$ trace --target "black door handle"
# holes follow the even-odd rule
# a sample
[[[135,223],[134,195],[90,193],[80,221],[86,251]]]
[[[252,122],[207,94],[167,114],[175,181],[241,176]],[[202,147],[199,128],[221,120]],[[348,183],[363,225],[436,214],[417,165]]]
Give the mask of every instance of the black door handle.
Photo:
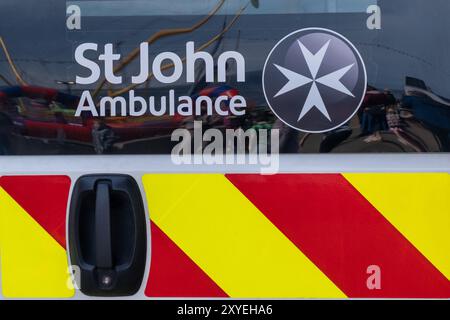
[[[135,294],[141,286],[145,270],[147,243],[145,212],[139,188],[136,182],[132,177],[124,175],[88,175],[78,179],[73,190],[69,216],[69,248],[71,264],[77,266],[80,271],[80,275],[76,277],[78,286],[84,294],[95,296],[122,296]]]
[[[109,269],[113,268],[112,267],[111,229],[110,193],[108,181],[99,181],[96,186],[95,220],[95,234],[96,256],[96,265],[98,268]]]

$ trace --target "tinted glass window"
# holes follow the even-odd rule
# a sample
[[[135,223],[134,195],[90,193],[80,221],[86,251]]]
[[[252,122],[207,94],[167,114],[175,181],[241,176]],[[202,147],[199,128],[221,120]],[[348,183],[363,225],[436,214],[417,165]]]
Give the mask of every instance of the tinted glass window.
[[[174,130],[182,128],[193,131],[194,121],[201,122],[203,131],[213,128],[223,131],[231,129],[279,130],[280,153],[448,152],[450,148],[450,19],[450,2],[446,0],[285,0],[271,1],[217,0],[171,1],[149,0],[64,1],[56,0],[3,0],[0,4],[0,139],[2,154],[169,154],[177,142],[172,139]],[[360,77],[365,66],[367,78],[360,102],[344,121],[329,126],[330,130],[298,130],[276,112],[271,102],[284,101],[282,105],[304,121],[326,123],[335,117],[333,101],[341,100],[342,109],[358,95],[350,86],[353,64],[335,64],[333,42],[325,49],[326,41],[315,46],[313,40],[305,40],[303,49],[293,46],[292,61],[277,67],[274,62],[265,67],[275,74],[269,79],[263,79],[264,64],[275,48],[288,48],[281,40],[297,30],[315,27],[326,29],[346,39],[343,43],[360,54],[362,61],[358,73]],[[301,71],[300,64],[310,67],[305,61],[305,49],[317,58],[321,49],[325,50],[316,77]],[[307,101],[315,85],[327,111],[322,110],[317,99],[308,107]],[[116,59],[112,63],[113,75],[107,76],[107,64],[103,58],[109,49]],[[148,41],[147,67],[142,64],[140,45]],[[334,79],[323,77],[340,67],[343,74]],[[275,91],[263,90],[263,82],[269,83]],[[284,85],[294,85],[298,87],[281,92]],[[191,103],[192,109],[180,107],[181,102]],[[290,70],[296,74],[291,83],[287,74]],[[289,98],[275,101],[275,93]],[[146,106],[145,113],[139,114],[143,100]],[[298,82],[301,76],[306,76],[306,85]],[[130,111],[131,101],[135,101],[135,112]],[[89,106],[90,98],[94,108],[79,108]],[[98,77],[92,75],[97,65]],[[83,59],[76,59],[77,50]]]

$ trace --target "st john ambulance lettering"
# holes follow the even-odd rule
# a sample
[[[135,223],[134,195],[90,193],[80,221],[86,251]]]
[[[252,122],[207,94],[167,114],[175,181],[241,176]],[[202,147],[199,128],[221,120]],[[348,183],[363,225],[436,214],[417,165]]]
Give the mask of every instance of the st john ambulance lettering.
[[[237,51],[226,51],[219,55],[216,62],[212,55],[207,52],[196,50],[194,42],[186,42],[184,58],[173,52],[163,52],[158,54],[150,64],[148,43],[144,42],[140,46],[140,73],[126,80],[124,76],[114,73],[115,63],[121,59],[121,55],[114,52],[114,44],[104,44],[103,53],[99,54],[97,62],[85,57],[88,51],[98,52],[99,46],[95,43],[82,43],[75,49],[75,59],[78,64],[88,70],[89,76],[76,75],[76,83],[82,85],[90,85],[96,83],[101,77],[101,64],[103,64],[104,78],[108,83],[116,85],[130,82],[135,85],[144,84],[149,78],[149,74],[152,74],[155,80],[163,84],[172,84],[182,79],[183,74],[185,74],[185,83],[196,83],[196,64],[203,63],[205,72],[204,78],[207,83],[217,82],[224,83],[227,79],[227,72],[235,72],[237,82],[245,82],[246,69],[244,57]],[[166,96],[159,97],[151,96],[146,98],[137,95],[134,90],[128,90],[128,99],[123,96],[101,98],[97,108],[90,90],[85,90],[82,94],[76,112],[76,116],[80,116],[82,112],[89,112],[93,117],[116,116],[142,116],[146,114],[157,116],[178,114],[184,116],[198,115],[202,114],[202,106],[207,105],[207,115],[217,114],[223,116],[237,116],[244,115],[247,104],[245,98],[239,95],[231,97],[224,96],[213,101],[209,96],[201,96],[194,100],[190,96],[177,94],[174,89],[169,88]],[[229,65],[235,66],[235,70],[230,70]],[[226,104],[229,108],[223,108]]]

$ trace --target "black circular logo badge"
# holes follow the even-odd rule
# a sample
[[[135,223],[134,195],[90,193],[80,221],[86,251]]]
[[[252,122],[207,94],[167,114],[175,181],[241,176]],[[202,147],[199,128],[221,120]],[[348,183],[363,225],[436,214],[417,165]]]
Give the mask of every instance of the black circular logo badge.
[[[341,126],[350,120],[362,104],[365,95],[367,84],[367,76],[364,62],[360,54],[353,44],[343,36],[331,30],[319,28],[309,28],[296,31],[288,35],[276,44],[270,53],[264,66],[263,75],[263,91],[268,104],[271,109],[279,119],[294,129],[306,132],[317,133],[331,131]]]

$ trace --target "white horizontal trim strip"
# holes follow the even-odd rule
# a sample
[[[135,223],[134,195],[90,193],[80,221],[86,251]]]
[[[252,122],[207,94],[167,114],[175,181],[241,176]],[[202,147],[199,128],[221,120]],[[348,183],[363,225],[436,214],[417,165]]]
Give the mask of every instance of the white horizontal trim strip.
[[[155,173],[260,173],[262,167],[258,165],[176,165],[172,163],[170,155],[114,155],[88,156],[0,156],[0,175],[47,174],[78,174],[101,173],[125,173],[132,174]],[[374,172],[450,172],[450,154],[392,154],[334,155],[280,155],[280,173],[313,173]]]

